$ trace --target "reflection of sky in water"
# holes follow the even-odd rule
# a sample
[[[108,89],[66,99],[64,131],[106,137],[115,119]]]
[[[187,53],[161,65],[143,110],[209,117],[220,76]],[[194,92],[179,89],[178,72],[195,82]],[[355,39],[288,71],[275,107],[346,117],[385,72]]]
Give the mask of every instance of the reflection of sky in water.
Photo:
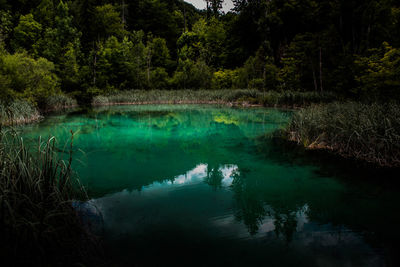
[[[191,233],[195,240],[197,234],[211,235],[215,238],[225,238],[236,240],[260,241],[270,245],[279,246],[286,246],[285,237],[277,233],[276,224],[276,211],[269,205],[264,205],[264,209],[269,216],[265,216],[259,223],[258,231],[254,234],[250,234],[248,229],[244,223],[236,218],[232,206],[232,196],[231,187],[236,175],[240,175],[237,165],[222,165],[217,169],[221,174],[222,186],[216,194],[205,181],[210,171],[207,164],[200,164],[185,174],[179,175],[172,179],[161,182],[155,182],[138,190],[126,190],[97,199],[93,199],[89,202],[99,209],[104,219],[105,231],[109,233],[109,238],[116,240],[123,239],[127,236],[134,239],[141,236],[145,232],[151,235],[160,224],[175,225],[184,232],[186,228],[191,228]],[[329,224],[321,225],[310,221],[308,217],[310,207],[306,204],[294,212],[296,227],[289,248],[297,253],[304,253],[308,250],[313,251],[313,255],[316,266],[379,266],[383,264],[382,259],[365,243],[360,235],[344,227],[335,227]],[[216,208],[203,209],[196,204],[189,202],[198,200],[206,202],[213,198]],[[355,264],[354,259],[345,259],[348,252],[366,254],[360,259],[356,259],[359,264]],[[189,196],[183,193],[189,191]],[[334,251],[333,255],[330,251]]]

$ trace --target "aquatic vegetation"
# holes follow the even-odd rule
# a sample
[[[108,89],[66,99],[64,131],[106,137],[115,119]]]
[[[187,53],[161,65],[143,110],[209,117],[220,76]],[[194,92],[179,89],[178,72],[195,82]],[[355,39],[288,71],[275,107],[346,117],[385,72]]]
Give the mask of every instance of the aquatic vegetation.
[[[348,102],[344,103],[333,103],[325,105],[315,105],[295,113],[287,130],[290,139],[310,148],[322,148],[332,150],[344,156],[368,161],[383,166],[400,166],[400,109],[399,105],[394,103],[384,104],[365,104],[353,102]]]
[[[77,101],[73,98],[64,94],[59,94],[48,97],[46,100],[45,103],[44,111],[48,112],[49,111],[55,111],[78,106],[78,105]]]
[[[111,94],[98,96],[93,99],[92,105],[127,104],[166,103],[219,103],[227,103],[249,105],[278,106],[294,107],[305,106],[315,103],[326,103],[333,102],[339,98],[336,94],[329,92],[319,93],[321,92],[308,92],[286,91],[281,92],[273,91],[262,91],[255,89],[223,89],[221,90],[141,90],[119,91]]]
[[[16,100],[8,104],[0,102],[0,125],[12,125],[26,123],[38,120],[41,117],[39,112],[34,105],[26,101]]]
[[[96,248],[94,240],[83,226],[72,205],[73,199],[86,199],[85,193],[71,167],[72,157],[72,149],[73,135],[69,143],[68,160],[63,160],[59,151],[59,146],[54,137],[44,140],[39,139],[36,145],[32,146],[25,144],[23,139],[14,132],[10,131],[2,131],[0,135],[0,233],[0,247],[3,262],[12,262],[16,265],[24,264],[39,265],[45,266],[50,265],[83,263],[92,260],[84,258],[91,255]]]

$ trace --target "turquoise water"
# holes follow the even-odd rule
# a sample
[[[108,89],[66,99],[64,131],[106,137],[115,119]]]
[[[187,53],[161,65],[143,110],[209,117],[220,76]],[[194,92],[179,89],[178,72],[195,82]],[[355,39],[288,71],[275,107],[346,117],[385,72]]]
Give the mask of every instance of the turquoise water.
[[[102,237],[114,265],[162,266],[176,265],[217,266],[395,266],[398,261],[395,246],[399,237],[398,227],[400,220],[396,187],[392,182],[382,182],[386,175],[379,171],[365,171],[352,166],[344,166],[334,159],[303,152],[272,137],[272,133],[286,125],[292,113],[280,110],[259,108],[241,109],[214,106],[180,105],[108,107],[89,111],[50,116],[40,123],[22,128],[26,140],[34,140],[39,136],[56,135],[60,148],[69,141],[70,131],[74,131],[74,168],[88,191],[90,201],[85,205],[98,233]]]

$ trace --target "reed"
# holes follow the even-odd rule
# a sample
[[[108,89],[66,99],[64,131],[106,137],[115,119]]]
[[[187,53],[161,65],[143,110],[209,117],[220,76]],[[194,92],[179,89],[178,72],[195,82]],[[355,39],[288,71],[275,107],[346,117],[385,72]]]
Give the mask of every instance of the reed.
[[[0,101],[0,126],[13,125],[27,123],[39,120],[41,117],[39,111],[35,107],[35,106],[30,103],[26,101],[20,100],[16,100],[7,104]]]
[[[16,132],[2,130],[0,136],[0,249],[3,262],[9,262],[16,266],[24,265],[53,266],[61,265],[70,266],[87,262],[95,249],[94,240],[83,226],[81,220],[72,206],[74,199],[86,199],[85,190],[79,185],[79,181],[71,168],[73,135],[70,141],[66,161],[60,155],[58,144],[54,137],[44,141],[40,139],[34,146],[26,145]]]
[[[394,167],[400,167],[400,107],[398,103],[376,104],[365,104],[353,102],[347,102],[343,103],[332,103],[324,105],[315,105],[301,110],[295,113],[287,130],[288,138],[312,149],[329,149],[343,156],[354,158],[370,162],[381,166]]]
[[[313,103],[328,103],[338,99],[336,95],[332,93],[304,92],[287,91],[283,92],[268,91],[264,92],[254,89],[226,89],[224,90],[141,90],[119,91],[111,94],[94,97],[92,105],[132,104],[183,104],[197,103],[201,104],[214,103],[226,104],[259,105],[274,107],[284,106],[289,107],[296,107],[309,105]]]
[[[57,95],[49,96],[45,101],[45,103],[43,109],[46,112],[53,111],[57,111],[78,106],[78,105],[77,101],[73,98],[69,96],[63,94],[59,94]]]

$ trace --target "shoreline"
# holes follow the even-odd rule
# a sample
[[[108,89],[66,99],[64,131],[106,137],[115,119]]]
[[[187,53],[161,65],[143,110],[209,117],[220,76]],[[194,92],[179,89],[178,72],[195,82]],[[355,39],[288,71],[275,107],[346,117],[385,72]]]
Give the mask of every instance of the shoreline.
[[[91,106],[95,108],[98,107],[140,105],[220,105],[224,105],[228,107],[251,108],[274,108],[296,111],[306,107],[302,106],[274,105],[265,106],[261,104],[252,104],[245,101],[236,102],[222,101],[213,101],[191,100],[169,100],[167,101],[148,101],[126,102],[94,103]],[[386,161],[378,160],[377,159],[355,154],[350,151],[344,151],[341,147],[327,142],[323,140],[315,140],[308,144],[303,144],[302,141],[296,138],[296,132],[288,132],[283,135],[285,139],[291,142],[295,142],[299,146],[301,146],[308,150],[323,151],[337,155],[345,159],[356,160],[382,168],[400,168],[400,163],[393,164]],[[65,106],[61,108],[56,108],[44,110],[28,118],[22,118],[12,121],[8,120],[0,125],[4,127],[16,126],[39,122],[45,118],[47,114],[54,112],[68,112],[69,109],[77,108],[81,107],[78,105],[73,105],[69,106]]]
[[[253,104],[246,102],[238,102],[216,101],[188,101],[184,100],[182,101],[178,101],[172,100],[174,101],[150,101],[128,102],[113,102],[107,103],[91,104],[92,107],[113,106],[146,105],[158,105],[156,104],[165,105],[197,105],[195,104],[202,105],[225,105],[229,107],[241,107],[248,108],[246,107],[271,108],[284,109],[294,111],[299,110],[305,106],[301,106],[293,105],[295,106],[285,105],[271,105]]]

